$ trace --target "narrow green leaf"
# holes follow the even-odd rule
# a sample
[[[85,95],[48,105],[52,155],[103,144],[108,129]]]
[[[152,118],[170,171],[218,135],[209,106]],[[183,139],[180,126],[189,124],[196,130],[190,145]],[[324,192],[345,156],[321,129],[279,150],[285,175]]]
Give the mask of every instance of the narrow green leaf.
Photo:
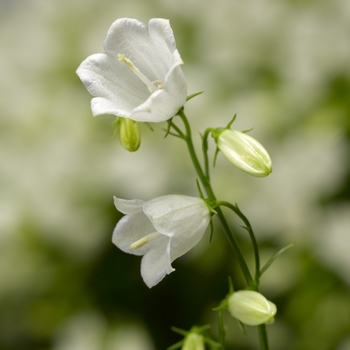
[[[183,344],[184,340],[182,340],[177,343],[167,348],[167,350],[174,350],[180,348]]]
[[[277,257],[279,256],[287,250],[293,246],[293,244],[291,244],[279,250],[276,254],[271,257],[260,271],[259,276],[260,274],[260,278],[261,277],[263,273],[267,270]]]

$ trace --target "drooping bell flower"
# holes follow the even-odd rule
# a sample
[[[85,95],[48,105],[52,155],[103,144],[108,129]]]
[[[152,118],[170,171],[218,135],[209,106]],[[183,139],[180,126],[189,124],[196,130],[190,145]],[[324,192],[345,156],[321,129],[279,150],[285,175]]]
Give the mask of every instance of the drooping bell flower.
[[[174,260],[183,255],[196,245],[202,238],[210,221],[211,214],[206,202],[200,198],[184,196],[185,195],[169,195],[158,197],[147,202],[137,199],[131,200],[127,200],[114,197],[114,202],[117,209],[125,215],[117,224],[113,233],[112,242],[120,249],[127,253],[137,255],[142,255],[141,268],[141,274],[146,285],[150,288],[157,284],[168,274],[175,271],[171,264]]]

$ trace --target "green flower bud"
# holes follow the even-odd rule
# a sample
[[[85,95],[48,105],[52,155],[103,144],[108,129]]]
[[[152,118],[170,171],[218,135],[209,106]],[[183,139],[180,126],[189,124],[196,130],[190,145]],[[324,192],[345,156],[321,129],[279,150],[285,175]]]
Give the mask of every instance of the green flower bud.
[[[232,316],[236,318],[244,324],[254,326],[266,323],[273,323],[275,315],[277,311],[276,305],[268,300],[261,294],[254,291],[244,290],[235,292],[228,298],[228,308]]]
[[[204,342],[203,337],[202,335],[194,332],[190,332],[186,337],[182,346],[181,350],[205,350]]]
[[[219,149],[227,158],[230,161],[239,168],[256,177],[264,177],[268,175],[272,172],[272,164],[270,156],[261,144],[253,138],[245,133],[236,130],[226,129],[216,129],[213,133],[213,137],[215,138]]]
[[[127,150],[131,152],[137,151],[140,146],[140,141],[141,139],[139,126],[138,122],[135,121],[128,118],[119,118],[118,123],[119,121],[119,136],[121,145]]]

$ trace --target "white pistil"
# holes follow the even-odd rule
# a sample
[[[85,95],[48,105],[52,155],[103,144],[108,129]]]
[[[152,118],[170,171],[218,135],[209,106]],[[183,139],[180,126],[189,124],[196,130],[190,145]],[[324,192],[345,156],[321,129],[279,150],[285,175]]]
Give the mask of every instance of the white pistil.
[[[142,238],[131,244],[130,247],[131,250],[135,250],[145,245],[154,239],[161,234],[158,232],[154,232],[150,234],[149,234]]]
[[[126,64],[141,81],[147,86],[149,91],[152,93],[160,88],[164,88],[163,83],[158,80],[154,81],[158,83],[158,85],[156,85],[147,78],[132,62],[132,61],[127,58],[126,58],[124,54],[118,54],[117,56],[119,61],[120,61]]]

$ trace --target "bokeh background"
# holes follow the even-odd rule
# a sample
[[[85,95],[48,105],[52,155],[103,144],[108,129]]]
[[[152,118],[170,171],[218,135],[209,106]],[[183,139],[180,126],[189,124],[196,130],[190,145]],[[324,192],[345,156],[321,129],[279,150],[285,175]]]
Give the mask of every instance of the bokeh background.
[[[194,171],[181,141],[171,137],[163,139],[165,125],[154,125],[154,133],[142,125],[142,145],[138,152],[131,154],[122,149],[117,137],[112,137],[114,116],[103,116],[94,119],[91,115],[89,95],[75,73],[77,66],[90,54],[103,51],[103,42],[110,24],[119,17],[133,17],[145,22],[154,17],[170,18],[182,58],[190,93],[206,91],[185,106],[192,124],[196,145],[200,140],[199,135],[205,128],[225,126],[235,112],[238,116],[234,127],[240,130],[254,128],[250,134],[264,144],[273,159],[274,172],[266,179],[253,178],[233,166],[220,154],[213,174],[213,185],[219,199],[238,203],[253,225],[260,245],[263,263],[280,248],[291,243],[295,246],[279,258],[261,280],[261,291],[279,307],[276,321],[268,330],[272,350],[350,350],[350,340],[350,2],[344,0],[99,0],[0,0],[0,350],[163,350],[181,339],[170,327],[188,329],[193,325],[212,324],[211,335],[217,336],[217,314],[212,310],[228,292],[227,276],[231,275],[237,288],[245,288],[244,281],[217,221],[211,245],[208,232],[199,245],[174,263],[176,270],[150,291],[143,283],[139,273],[140,258],[122,253],[111,242],[112,231],[120,216],[113,205],[112,196],[147,199],[176,192],[197,196]],[[259,348],[255,328],[248,328],[248,338],[242,335],[233,319],[227,314],[228,349],[254,350]],[[251,247],[236,217],[228,215],[243,249],[252,262]]]

